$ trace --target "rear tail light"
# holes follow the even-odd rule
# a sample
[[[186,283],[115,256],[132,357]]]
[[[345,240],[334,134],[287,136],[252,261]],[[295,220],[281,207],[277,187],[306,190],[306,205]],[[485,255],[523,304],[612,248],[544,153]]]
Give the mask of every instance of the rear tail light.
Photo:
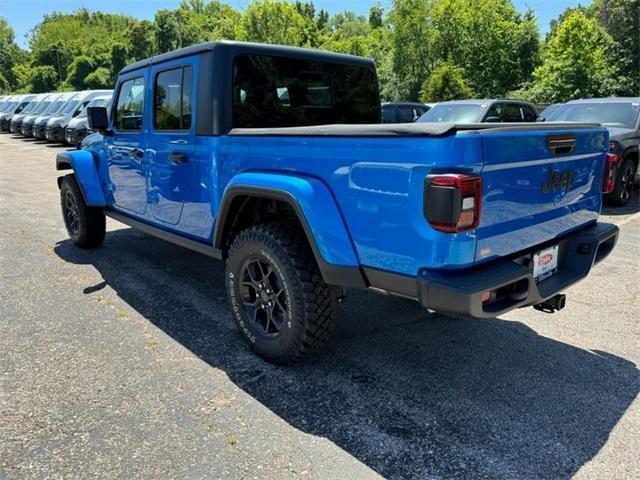
[[[610,193],[614,190],[615,184],[615,179],[620,158],[617,154],[608,153],[606,158],[604,178],[603,193]]]
[[[429,175],[425,183],[424,214],[426,218],[434,229],[445,232],[455,233],[475,229],[479,225],[482,193],[482,182],[479,176],[461,174]]]

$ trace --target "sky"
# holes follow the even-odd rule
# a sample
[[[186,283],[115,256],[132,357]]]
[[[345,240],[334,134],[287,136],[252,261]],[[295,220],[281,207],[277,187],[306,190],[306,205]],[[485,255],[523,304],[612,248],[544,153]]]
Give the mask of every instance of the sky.
[[[70,12],[82,7],[86,7],[90,10],[100,10],[104,12],[127,14],[139,18],[153,19],[154,12],[162,8],[173,9],[179,5],[180,0],[19,0],[0,0],[0,16],[5,17],[16,34],[16,41],[25,49],[28,45],[27,34],[41,20],[44,15],[53,11]],[[567,7],[576,5],[581,2],[577,0],[513,0],[516,7],[519,11],[524,12],[529,8],[533,10],[538,20],[540,30],[544,33],[548,31],[549,21],[554,18]],[[314,0],[317,9],[324,9],[332,13],[348,10],[363,14],[367,13],[370,6],[376,3],[376,0]],[[225,2],[242,11],[248,4],[250,0],[228,0]],[[379,2],[388,12],[392,0],[383,0]],[[590,0],[583,0],[583,3],[588,4]]]

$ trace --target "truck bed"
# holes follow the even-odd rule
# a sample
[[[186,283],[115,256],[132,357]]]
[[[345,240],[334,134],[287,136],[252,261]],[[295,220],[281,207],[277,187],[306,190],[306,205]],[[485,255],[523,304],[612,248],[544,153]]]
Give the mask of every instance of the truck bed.
[[[470,123],[466,124],[446,123],[416,123],[394,124],[349,124],[270,128],[237,128],[230,131],[228,135],[235,136],[317,136],[340,137],[376,137],[399,136],[417,136],[422,137],[441,136],[459,132],[484,131],[492,132],[499,131],[540,131],[573,130],[592,129],[600,124],[576,123],[550,124],[535,122],[531,123]]]
[[[548,242],[595,222],[600,211],[605,158],[608,147],[608,132],[597,124],[570,124],[522,123],[504,124],[415,124],[340,125],[232,130],[224,142],[229,142],[224,150],[230,158],[222,161],[220,189],[239,171],[283,172],[321,180],[332,193],[344,218],[360,261],[364,267],[400,272],[414,277],[420,269],[464,269]],[[482,197],[479,227],[474,230],[452,234],[433,230],[425,217],[425,181],[429,175],[450,173],[478,175],[482,177]],[[545,190],[544,185],[557,175],[570,175],[570,185]],[[567,139],[571,145],[568,150],[555,149]]]

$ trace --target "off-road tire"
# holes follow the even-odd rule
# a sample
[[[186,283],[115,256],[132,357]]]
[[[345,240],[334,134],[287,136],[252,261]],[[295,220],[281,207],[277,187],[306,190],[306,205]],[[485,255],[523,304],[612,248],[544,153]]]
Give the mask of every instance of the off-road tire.
[[[306,238],[298,226],[286,223],[270,223],[250,227],[239,232],[232,242],[226,262],[226,287],[232,315],[242,336],[256,353],[268,361],[277,364],[292,364],[300,362],[320,350],[328,343],[334,333],[336,320],[337,287],[325,284]],[[255,259],[265,259],[265,265],[272,264],[271,282],[280,279],[279,290],[284,291],[286,312],[282,311],[280,317],[284,319],[278,332],[270,334],[249,315],[246,308],[255,315],[255,308],[245,306],[245,298],[257,297],[257,289],[247,285],[251,279],[246,268]]]
[[[101,208],[87,206],[74,175],[70,174],[65,176],[62,180],[60,189],[62,214],[64,223],[70,238],[75,244],[81,248],[94,248],[100,246],[105,238],[106,226],[105,214]]]
[[[621,207],[627,204],[632,195],[635,184],[636,165],[630,158],[626,158],[622,163],[615,180],[614,190],[610,193],[605,195],[605,202],[610,205]]]

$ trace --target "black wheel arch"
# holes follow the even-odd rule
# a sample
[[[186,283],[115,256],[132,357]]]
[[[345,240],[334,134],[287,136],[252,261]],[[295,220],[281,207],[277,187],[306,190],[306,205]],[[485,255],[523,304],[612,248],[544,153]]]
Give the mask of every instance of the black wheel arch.
[[[235,185],[227,189],[221,203],[215,226],[213,238],[213,246],[221,251],[224,259],[234,235],[240,227],[252,225],[250,223],[242,224],[242,215],[256,202],[273,201],[285,206],[291,211],[284,214],[294,216],[289,219],[297,222],[304,233],[325,282],[334,285],[365,288],[367,284],[360,268],[355,266],[343,266],[330,264],[322,257],[311,228],[301,208],[293,195],[283,190],[264,187]]]

